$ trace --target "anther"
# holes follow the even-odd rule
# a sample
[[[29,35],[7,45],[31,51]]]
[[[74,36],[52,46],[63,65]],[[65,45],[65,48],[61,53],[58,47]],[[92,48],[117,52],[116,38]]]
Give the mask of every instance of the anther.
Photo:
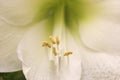
[[[53,47],[53,52],[54,56],[57,56],[57,52],[55,47]]]
[[[54,44],[56,43],[54,37],[53,36],[49,36],[50,41]]]
[[[48,46],[47,47],[51,48],[51,45],[46,41],[45,40],[42,44],[42,47]]]
[[[56,37],[56,44],[59,45],[60,43],[59,37],[57,35]]]
[[[45,41],[43,42],[42,43],[42,47],[47,46],[47,43],[49,42]]]
[[[48,42],[47,46],[50,48],[51,48],[51,46]]]
[[[64,56],[68,56],[72,54],[72,52],[70,50],[69,52],[65,52],[64,55]]]

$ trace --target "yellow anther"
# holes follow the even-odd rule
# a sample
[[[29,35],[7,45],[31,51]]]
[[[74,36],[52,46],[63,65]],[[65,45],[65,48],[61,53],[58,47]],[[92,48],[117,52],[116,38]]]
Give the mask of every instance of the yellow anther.
[[[70,50],[69,52],[65,52],[64,55],[64,56],[68,56],[72,54],[72,52]]]
[[[57,56],[57,52],[55,47],[53,47],[53,52],[54,56]]]
[[[56,42],[53,36],[49,36],[50,41],[51,41],[54,45]]]
[[[47,46],[50,48],[51,48],[51,46],[48,42]]]
[[[47,41],[43,41],[45,42],[42,42],[42,47],[47,46],[48,42]]]
[[[42,47],[48,46],[47,47],[51,48],[51,45],[46,41],[45,40],[42,44]]]
[[[59,45],[60,43],[59,37],[57,35],[56,37],[56,44]]]

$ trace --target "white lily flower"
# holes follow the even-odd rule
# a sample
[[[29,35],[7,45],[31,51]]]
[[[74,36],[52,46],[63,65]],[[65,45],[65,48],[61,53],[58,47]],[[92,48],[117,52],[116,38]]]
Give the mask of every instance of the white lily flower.
[[[85,19],[92,17],[88,15],[95,15],[92,13],[96,13],[99,11],[97,11],[95,6],[97,6],[98,9],[99,7],[92,1],[88,1],[84,0],[80,1],[59,1],[61,0],[56,1],[52,0],[54,1],[45,0],[47,1],[41,1],[42,5],[40,5],[40,11],[42,12],[37,15],[46,19],[44,19],[44,20],[35,26],[30,29],[26,34],[20,44],[18,48],[19,57],[23,64],[23,70],[25,75],[28,80],[71,80],[74,78],[75,80],[79,80],[81,77],[81,63],[79,53],[79,49],[78,49],[76,41],[72,38],[78,38],[79,36],[78,27],[79,29],[79,22],[83,22],[81,21]],[[46,40],[49,35],[59,36],[60,40],[60,45],[58,50],[57,48],[59,55],[54,57],[47,49],[45,51],[44,48],[40,47],[40,43]],[[66,50],[69,50],[73,52],[73,56],[67,57],[67,60],[68,61],[64,60],[66,57],[67,56],[63,56],[64,52],[66,52]],[[74,35],[76,37],[71,37]],[[56,55],[56,51],[52,53],[55,53]],[[72,36],[71,34],[72,32]]]
[[[0,18],[4,24],[6,30],[7,29],[12,29],[13,31],[17,31],[15,37],[19,35],[20,37],[10,44],[8,45],[10,46],[14,43],[15,47],[13,48],[16,49],[16,46],[20,40],[22,37],[22,39],[18,47],[18,55],[23,65],[23,70],[27,80],[81,80],[100,80],[98,79],[107,80],[119,80],[119,58],[118,54],[119,50],[119,45],[118,43],[119,39],[117,35],[119,34],[119,26],[114,23],[118,21],[118,18],[115,18],[119,16],[119,11],[117,11],[119,6],[119,4],[117,0],[101,0],[103,1],[95,0],[55,0],[49,1],[51,0],[34,0],[36,1],[30,0],[16,0],[4,2],[6,1],[0,0],[1,5],[3,8],[3,12],[2,10],[0,11],[2,16]],[[48,40],[49,35],[58,36],[60,39],[60,44],[59,49],[57,49],[58,53],[60,53],[60,58],[64,58],[59,60],[59,56],[53,56],[51,53],[52,48],[45,48],[41,46],[41,42]],[[73,54],[68,57],[65,61],[66,56],[63,56],[64,52],[71,50]],[[117,52],[117,56],[110,55],[110,53],[112,54]],[[14,71],[14,70],[5,68],[6,71]],[[11,63],[10,64],[11,59],[9,59],[7,64],[10,65]],[[110,32],[113,38],[109,37]],[[112,28],[116,25],[117,29]],[[15,62],[16,60],[16,55],[13,54],[14,57],[15,55]],[[118,6],[112,6],[110,5],[115,5],[118,4]],[[113,8],[115,10],[110,10]],[[93,23],[88,21],[93,21]],[[52,51],[52,53],[57,53]],[[0,58],[3,60],[5,59]],[[93,20],[96,19],[96,21]],[[14,29],[11,28],[14,27]],[[56,45],[55,48],[57,48]],[[7,48],[10,49],[10,47]],[[3,51],[5,51],[4,48]],[[12,53],[10,55],[12,56]],[[7,55],[2,55],[5,56]],[[115,66],[112,65],[117,65]]]

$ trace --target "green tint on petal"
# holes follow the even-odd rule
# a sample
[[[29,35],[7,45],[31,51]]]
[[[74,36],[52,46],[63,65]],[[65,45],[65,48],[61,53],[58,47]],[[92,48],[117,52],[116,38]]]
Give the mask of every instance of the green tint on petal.
[[[87,0],[73,0],[75,1],[71,0],[67,0],[67,4],[65,8],[65,17],[66,25],[68,28],[69,29],[70,29],[72,33],[76,35],[77,33],[78,35],[77,31],[78,33],[79,23],[80,23],[87,19],[88,18],[92,17],[95,13],[95,6],[96,8],[95,3],[92,2]]]
[[[57,1],[59,0],[41,0],[37,7],[36,7],[38,11],[35,17],[35,21],[38,22],[44,19],[49,18],[53,18],[53,16],[55,12],[54,12],[56,9]]]
[[[38,12],[35,17],[34,20],[35,18],[35,22],[38,22],[45,19],[50,19],[50,22],[54,25],[52,26],[47,26],[50,27],[52,29],[53,27],[57,27],[56,24],[61,24],[61,21],[65,27],[66,27],[73,33],[71,34],[76,34],[74,35],[79,34],[75,32],[78,32],[79,24],[79,23],[91,18],[93,18],[94,15],[95,17],[95,13],[96,15],[99,9],[98,3],[94,2],[96,1],[90,0],[46,0],[42,1],[44,0],[40,1],[39,5],[37,6]],[[63,11],[62,12],[61,14],[61,7]],[[56,23],[56,22],[60,22],[60,23]],[[59,12],[60,9],[60,14]],[[61,15],[63,16],[58,16]],[[61,20],[62,17],[62,21]],[[59,21],[56,21],[57,20]]]

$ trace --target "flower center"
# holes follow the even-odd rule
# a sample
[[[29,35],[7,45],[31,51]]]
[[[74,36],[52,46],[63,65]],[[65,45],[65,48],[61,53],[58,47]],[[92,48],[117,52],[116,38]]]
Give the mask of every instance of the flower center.
[[[69,56],[73,53],[71,51],[67,51],[63,48],[60,47],[61,42],[60,41],[59,37],[58,36],[54,37],[55,36],[49,36],[50,42],[47,41],[43,41],[42,46],[45,47],[46,47],[47,54],[49,55],[50,60],[52,60],[56,66],[57,68],[56,72],[57,71],[58,74],[62,69],[63,65],[65,65],[65,62],[68,68],[69,66]],[[50,51],[47,50],[48,48],[49,50]],[[48,54],[49,53],[51,54]]]

